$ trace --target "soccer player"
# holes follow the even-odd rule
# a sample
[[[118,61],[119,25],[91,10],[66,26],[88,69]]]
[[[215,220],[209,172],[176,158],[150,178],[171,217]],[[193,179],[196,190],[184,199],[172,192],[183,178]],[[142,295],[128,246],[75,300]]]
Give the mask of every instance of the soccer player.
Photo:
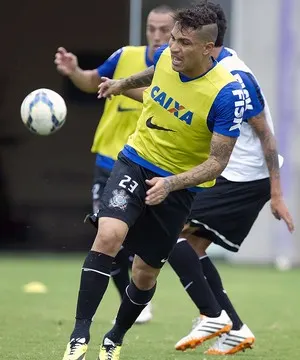
[[[218,15],[218,37],[212,54],[217,61],[229,70],[241,84],[244,91],[246,106],[241,132],[226,168],[218,179],[215,186],[208,190],[197,194],[189,218],[190,227],[181,236],[187,238],[197,254],[192,249],[186,241],[179,241],[169,257],[169,262],[178,275],[183,285],[200,312],[204,304],[211,303],[206,312],[214,311],[221,314],[222,309],[226,311],[232,320],[233,325],[229,333],[221,336],[205,353],[221,355],[233,354],[251,346],[255,340],[253,333],[240,318],[224,289],[221,278],[216,268],[206,253],[206,249],[213,242],[230,251],[237,252],[249,232],[259,213],[267,201],[271,200],[271,210],[276,219],[284,219],[290,232],[294,229],[293,221],[285,204],[281,189],[279,163],[276,142],[273,134],[274,130],[269,107],[257,81],[249,67],[239,58],[235,52],[222,46],[227,24],[225,15],[220,5],[208,2],[207,6]],[[188,348],[193,348],[211,337],[219,326],[201,313],[196,324],[190,333],[179,341],[175,346],[177,350],[184,350]],[[213,292],[214,299],[210,300]]]
[[[242,87],[229,72],[210,57],[217,37],[217,15],[204,5],[181,10],[176,15],[169,46],[163,47],[154,55],[154,66],[140,73],[121,80],[104,80],[100,85],[99,96],[108,97],[121,93],[131,88],[149,86],[144,95],[143,109],[135,131],[119,155],[103,192],[98,213],[98,230],[94,243],[83,264],[76,314],[76,322],[64,355],[65,360],[84,359],[90,337],[90,325],[108,285],[113,260],[126,238],[126,245],[135,255],[132,270],[132,280],[126,290],[113,327],[103,338],[99,356],[99,360],[118,360],[124,336],[142,310],[154,295],[157,276],[168,257],[186,221],[191,208],[195,192],[214,185],[214,180],[225,168],[239,133],[245,104]],[[224,332],[232,323],[224,311],[222,317],[217,318],[223,323]]]
[[[76,56],[63,48],[59,48],[55,56],[55,63],[59,72],[67,77],[82,91],[96,93],[102,76],[110,77],[115,79],[128,77],[130,75],[143,70],[152,65],[154,53],[159,47],[169,41],[171,31],[174,25],[173,11],[169,6],[161,5],[151,10],[147,18],[146,33],[148,46],[127,46],[118,50],[113,54],[100,66],[93,70],[83,70],[79,67]],[[96,158],[94,174],[94,183],[92,191],[93,197],[93,212],[96,213],[99,208],[100,199],[104,188],[118,154],[127,141],[129,135],[133,133],[142,108],[141,104],[126,97],[122,96],[105,102],[104,110],[94,137],[92,152],[96,154]],[[126,288],[129,284],[128,268],[130,268],[132,256],[123,247],[117,255],[112,268],[112,277],[122,299]],[[149,321],[152,317],[150,302],[137,319],[136,323],[143,323]]]
[[[212,312],[221,313],[222,309],[226,310],[232,321],[233,325],[229,334],[224,335],[206,352],[210,354],[233,354],[249,347],[254,343],[255,337],[249,328],[241,320],[223,287],[221,279],[216,268],[206,254],[207,247],[213,242],[231,251],[237,252],[240,246],[250,230],[260,211],[267,201],[271,199],[271,209],[276,219],[282,219],[286,222],[288,229],[292,232],[294,228],[293,220],[286,206],[282,195],[279,172],[279,163],[282,163],[282,157],[278,157],[274,135],[274,128],[268,105],[261,91],[259,84],[251,71],[234,51],[223,46],[223,41],[227,26],[226,17],[221,6],[208,1],[207,6],[217,14],[218,20],[218,36],[213,56],[236,77],[243,87],[246,101],[245,121],[241,128],[241,133],[227,166],[214,187],[208,191],[200,193],[196,196],[190,217],[190,228],[186,227],[182,235],[189,240],[195,249],[195,252],[184,237],[180,239],[169,257],[169,262],[179,276],[184,287],[199,310],[201,314],[191,332],[176,344],[176,350],[183,350],[198,346],[218,332],[218,324],[213,324],[211,317],[206,317]],[[142,89],[137,89],[129,95],[138,101],[142,102]]]

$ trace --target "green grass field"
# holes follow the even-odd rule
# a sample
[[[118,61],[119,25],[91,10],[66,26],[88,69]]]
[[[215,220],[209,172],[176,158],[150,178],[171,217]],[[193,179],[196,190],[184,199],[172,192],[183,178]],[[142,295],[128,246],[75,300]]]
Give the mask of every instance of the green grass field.
[[[80,269],[84,256],[12,256],[3,254],[0,258],[1,289],[0,316],[0,348],[3,360],[61,360],[73,323],[79,281]],[[234,266],[218,264],[227,289],[242,317],[255,334],[257,339],[254,349],[231,357],[236,359],[291,360],[300,359],[300,315],[299,311],[300,297],[300,268],[283,273],[270,268]],[[166,265],[160,276],[157,290],[153,303],[155,316],[151,324],[134,326],[127,336],[122,351],[121,360],[197,360],[210,358],[223,359],[228,357],[206,356],[202,353],[210,343],[191,351],[182,353],[174,351],[174,344],[190,330],[192,319],[197,315],[197,311],[189,300],[171,269]],[[119,303],[118,295],[111,284],[94,320],[87,360],[97,358],[98,347],[103,335],[111,326],[111,321],[114,317]],[[23,285],[33,281],[41,281],[49,288],[47,294],[29,294],[23,292]]]

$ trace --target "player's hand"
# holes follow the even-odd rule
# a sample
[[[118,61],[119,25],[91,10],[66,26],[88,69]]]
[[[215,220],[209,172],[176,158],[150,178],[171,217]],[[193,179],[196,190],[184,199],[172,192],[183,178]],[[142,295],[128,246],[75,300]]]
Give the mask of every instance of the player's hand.
[[[98,87],[98,98],[106,98],[110,99],[113,95],[119,95],[123,92],[122,85],[122,80],[113,80],[106,77],[101,77],[101,82],[99,86]]]
[[[275,197],[271,198],[271,209],[272,213],[276,219],[280,220],[283,219],[287,226],[289,231],[292,233],[294,230],[294,225],[293,220],[286,205],[282,196],[277,196],[279,197]]]
[[[77,57],[73,54],[69,52],[64,48],[63,47],[59,47],[55,55],[55,58],[54,63],[56,64],[58,72],[62,74],[63,75],[69,76],[70,75],[75,71],[78,66],[78,62]]]
[[[155,177],[150,180],[146,180],[146,184],[151,187],[147,192],[146,195],[145,201],[146,205],[156,205],[161,203],[167,197],[170,192],[170,187],[166,179],[166,178],[159,177]]]

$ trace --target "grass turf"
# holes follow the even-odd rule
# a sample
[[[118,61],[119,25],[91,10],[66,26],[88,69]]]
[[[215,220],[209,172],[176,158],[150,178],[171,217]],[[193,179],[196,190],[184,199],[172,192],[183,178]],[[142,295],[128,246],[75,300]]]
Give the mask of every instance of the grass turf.
[[[0,348],[3,358],[7,360],[42,360],[61,360],[73,323],[81,266],[85,255],[67,256],[21,255],[1,254],[0,259],[0,299]],[[241,316],[254,333],[257,339],[254,349],[228,358],[241,359],[276,360],[292,360],[300,358],[300,319],[299,312],[300,290],[300,268],[284,272],[279,272],[271,268],[218,264],[218,268],[222,274],[225,286]],[[225,359],[229,357],[206,356],[202,352],[209,347],[209,342],[193,351],[180,352],[174,351],[174,344],[191,329],[191,321],[197,314],[197,310],[190,301],[170,267],[166,265],[162,271],[153,303],[154,311],[154,320],[148,325],[135,325],[126,337],[121,356],[125,360],[174,360]],[[109,330],[119,304],[119,299],[115,289],[111,283],[92,325],[91,340],[86,360],[97,359],[98,347],[104,333]],[[23,285],[33,281],[40,281],[47,286],[48,292],[44,294],[29,294],[23,292]]]

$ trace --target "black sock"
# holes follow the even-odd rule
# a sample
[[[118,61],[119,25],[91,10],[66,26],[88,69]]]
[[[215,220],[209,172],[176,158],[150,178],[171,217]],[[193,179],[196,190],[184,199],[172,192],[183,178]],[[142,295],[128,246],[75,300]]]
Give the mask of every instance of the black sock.
[[[114,326],[105,336],[117,344],[122,344],[123,338],[126,333],[131,327],[141,312],[146,306],[150,301],[155,293],[156,285],[151,289],[147,290],[141,290],[137,288],[135,284],[131,281],[125,292],[123,299],[121,304],[116,318],[116,322]]]
[[[239,317],[237,313],[226,292],[223,287],[222,281],[217,269],[208,256],[200,258],[200,262],[202,265],[203,270],[207,280],[217,300],[221,306],[227,313],[233,323],[232,330],[239,330],[243,325],[243,323]]]
[[[83,265],[82,269],[80,287],[78,296],[75,327],[71,335],[70,339],[75,338],[86,338],[86,342],[88,343],[90,337],[89,330],[93,317],[106,290],[108,285],[113,257],[100,253],[94,251],[90,251],[87,256]]]
[[[222,309],[215,297],[205,277],[201,265],[199,268],[199,261],[198,256],[186,240],[184,240],[176,244],[169,257],[168,261],[179,277],[182,284],[192,300],[199,310],[201,314],[211,317],[218,317],[221,313]]]
[[[130,263],[129,258],[129,254],[123,247],[118,253],[114,259],[111,271],[111,275],[115,285],[119,293],[121,299],[122,299],[125,292],[126,287],[130,284],[129,271]]]

